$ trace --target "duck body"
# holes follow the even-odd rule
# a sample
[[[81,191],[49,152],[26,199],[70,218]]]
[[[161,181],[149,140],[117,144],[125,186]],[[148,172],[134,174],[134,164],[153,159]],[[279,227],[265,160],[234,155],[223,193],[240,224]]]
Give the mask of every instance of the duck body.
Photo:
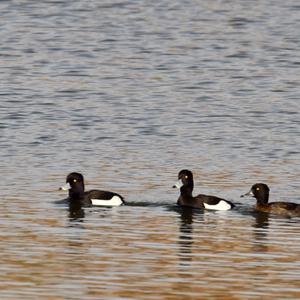
[[[256,198],[257,203],[256,201],[255,210],[257,211],[282,215],[293,217],[291,216],[300,216],[300,204],[295,203],[291,202],[268,202],[269,198],[269,193],[270,189],[269,188],[266,184],[262,183],[257,183],[252,186],[250,191],[242,196],[251,196],[255,198]]]
[[[289,202],[273,202],[266,204],[262,204],[258,203],[255,205],[255,209],[258,211],[283,215],[291,216],[300,216],[300,205],[295,203]]]
[[[66,179],[66,185],[65,185],[59,189],[68,190],[69,194],[67,201],[74,203],[78,202],[85,206],[119,206],[125,203],[124,198],[120,195],[116,193],[107,191],[97,190],[96,189],[88,191],[84,191],[84,180],[83,175],[79,173],[73,172],[68,175]]]
[[[180,195],[178,199],[177,204],[181,206],[185,206],[195,208],[205,209],[212,210],[229,210],[233,208],[234,204],[229,201],[215,196],[200,194],[194,197],[192,193],[194,185],[192,172],[188,170],[181,170],[178,175],[178,181],[173,187],[180,188]]]
[[[97,190],[91,190],[87,192],[85,192],[85,197],[92,205],[103,206],[118,206],[124,204],[124,198],[120,195],[116,193],[107,191]]]
[[[180,196],[177,202],[178,205],[183,206],[187,206],[195,208],[207,209],[214,210],[229,210],[233,208],[234,204],[227,200],[214,196],[202,194],[200,194],[194,197],[184,197]]]

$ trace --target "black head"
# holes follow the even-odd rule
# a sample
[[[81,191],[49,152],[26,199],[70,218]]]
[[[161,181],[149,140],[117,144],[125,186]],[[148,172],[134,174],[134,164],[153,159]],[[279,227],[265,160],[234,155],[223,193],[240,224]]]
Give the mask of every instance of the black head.
[[[269,194],[270,189],[269,188],[266,184],[262,183],[257,183],[252,186],[250,191],[244,195],[247,196],[252,196],[257,199],[258,202],[264,204],[268,204]]]
[[[178,180],[181,180],[184,186],[193,186],[193,175],[191,171],[184,169],[185,170],[181,170],[178,175]]]
[[[179,188],[183,187],[184,188],[188,188],[191,192],[193,189],[194,184],[193,181],[193,175],[191,171],[184,169],[185,170],[181,170],[178,174],[178,181],[173,187]]]
[[[75,172],[73,172],[69,174],[66,179],[66,183],[69,183],[72,188],[75,187],[80,186],[78,185],[83,185],[84,183],[84,179],[82,174]]]
[[[69,195],[70,197],[74,197],[82,195],[84,192],[84,179],[82,174],[75,172],[73,172],[68,175],[66,179],[66,185],[60,188],[64,190],[69,190]]]

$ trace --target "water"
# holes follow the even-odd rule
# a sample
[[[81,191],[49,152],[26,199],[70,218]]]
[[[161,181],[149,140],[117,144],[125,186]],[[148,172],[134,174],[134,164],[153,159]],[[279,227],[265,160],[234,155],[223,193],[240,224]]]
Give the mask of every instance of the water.
[[[253,199],[239,199],[240,194],[247,192],[254,182],[267,182],[271,189],[271,199],[300,202],[299,190],[300,76],[300,6],[297,0],[231,1],[45,1],[28,1],[0,1],[1,30],[0,63],[0,127],[2,216],[0,222],[1,250],[0,299],[131,299],[203,299],[207,298],[250,299],[296,299],[300,296],[299,218],[288,218],[255,214],[252,209]],[[73,211],[54,203],[66,196],[57,190],[65,181],[66,174],[73,171],[83,172],[87,188],[103,188],[123,194],[130,205],[116,208],[95,208]],[[237,209],[229,212],[205,212],[182,210],[176,207],[178,192],[171,188],[181,168],[193,169],[195,180],[195,194],[200,192],[223,196],[237,203]]]

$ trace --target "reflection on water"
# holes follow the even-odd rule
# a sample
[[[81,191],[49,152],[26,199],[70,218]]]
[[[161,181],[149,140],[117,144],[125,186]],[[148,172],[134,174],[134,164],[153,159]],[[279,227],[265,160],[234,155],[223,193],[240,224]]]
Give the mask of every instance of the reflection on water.
[[[299,72],[299,0],[278,1],[221,1],[117,1],[37,1],[0,1],[1,32],[0,63],[0,129],[1,169],[0,192],[1,197],[0,240],[0,299],[88,299],[299,299],[300,218],[290,219],[252,212],[252,199],[246,199],[232,211],[218,212],[181,209],[176,206],[178,195],[170,187],[181,168],[191,169],[195,175],[195,193],[218,195],[238,203],[240,195],[256,182],[263,181],[272,187],[272,201],[299,201],[300,179],[299,150],[300,115]],[[86,189],[94,188],[115,191],[125,196],[127,205],[113,208],[83,208],[77,203],[58,205],[55,201],[67,195],[55,191],[65,180],[65,175],[75,170],[86,175]]]
[[[191,252],[192,254],[193,238],[193,209],[189,207],[183,207],[179,209],[181,220],[181,222],[179,232],[179,244],[180,254],[179,252],[180,259],[182,263],[188,262],[192,259]]]
[[[255,223],[253,225],[254,229],[255,228],[267,229],[269,224],[269,213],[260,212],[256,212],[254,213]]]
[[[82,205],[80,201],[73,201],[69,203],[69,216],[70,220],[74,220],[83,219],[85,215],[85,213]]]
[[[254,213],[253,214],[254,222],[252,226],[253,226],[254,230],[253,229],[254,239],[254,251],[268,252],[268,241],[269,213],[260,212],[256,212]]]

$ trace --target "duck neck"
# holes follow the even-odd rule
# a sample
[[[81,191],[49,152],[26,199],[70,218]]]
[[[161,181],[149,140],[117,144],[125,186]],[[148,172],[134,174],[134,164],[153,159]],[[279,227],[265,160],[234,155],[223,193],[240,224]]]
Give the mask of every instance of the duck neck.
[[[192,197],[192,195],[193,187],[186,186],[182,186],[180,189],[181,193],[182,196],[187,197]]]
[[[73,199],[79,199],[83,197],[84,195],[84,186],[82,186],[82,187],[74,189],[75,188],[70,189],[69,192],[69,197]]]
[[[269,196],[268,194],[264,194],[266,195],[262,195],[261,197],[256,198],[257,200],[257,204],[266,205],[268,204]]]

